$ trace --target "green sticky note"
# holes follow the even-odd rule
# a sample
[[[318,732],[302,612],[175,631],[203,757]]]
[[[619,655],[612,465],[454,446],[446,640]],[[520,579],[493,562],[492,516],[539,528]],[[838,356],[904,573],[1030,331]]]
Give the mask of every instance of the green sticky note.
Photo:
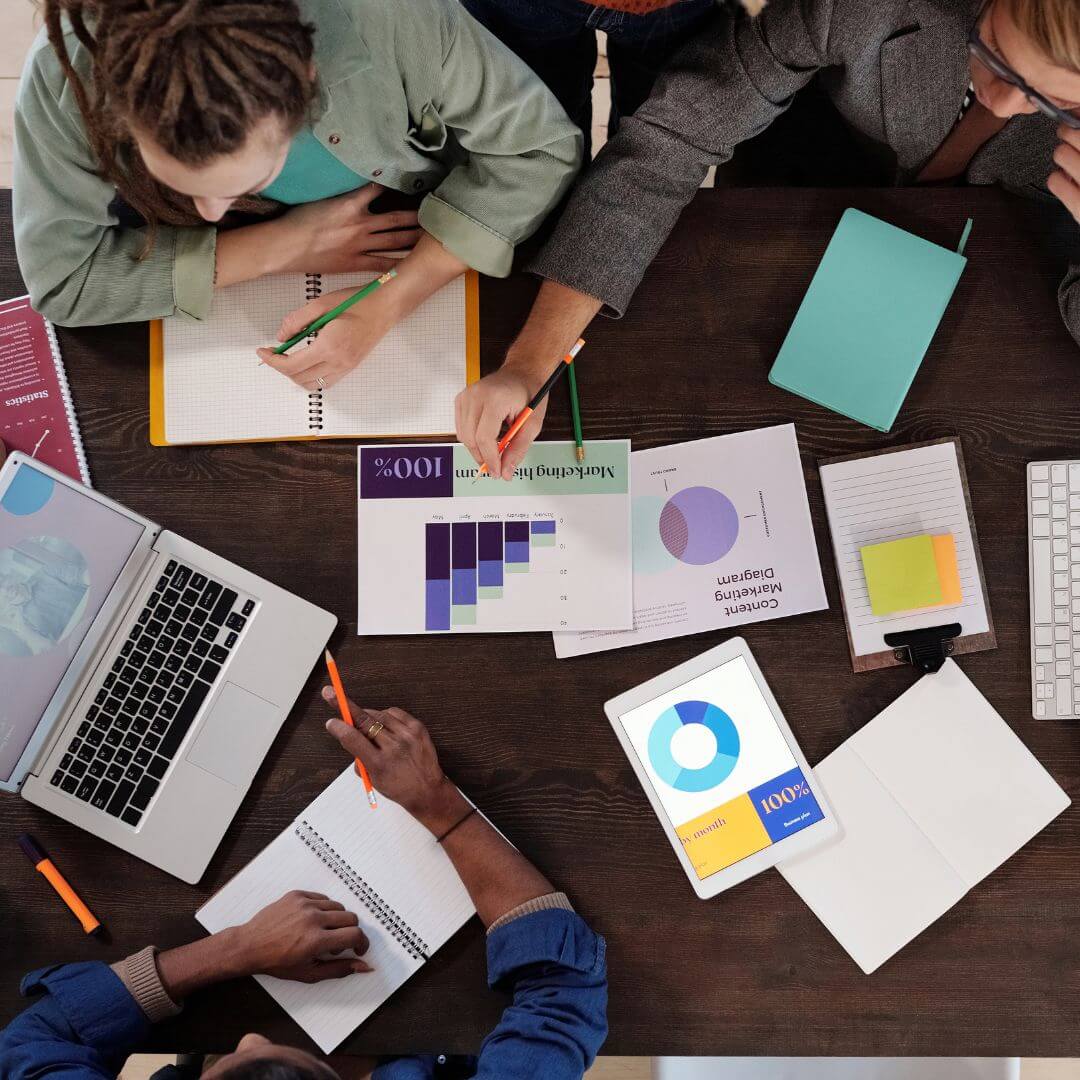
[[[922,535],[863,547],[860,551],[873,615],[882,616],[897,612],[941,605],[944,599],[932,535]]]

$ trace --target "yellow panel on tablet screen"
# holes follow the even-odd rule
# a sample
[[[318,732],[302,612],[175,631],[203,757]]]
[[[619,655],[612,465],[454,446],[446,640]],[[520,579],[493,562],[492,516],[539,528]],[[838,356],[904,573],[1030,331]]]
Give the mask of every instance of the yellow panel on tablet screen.
[[[772,841],[752,803],[749,795],[743,794],[719,807],[696,818],[677,828],[676,832],[698,875],[704,878],[770,845]]]

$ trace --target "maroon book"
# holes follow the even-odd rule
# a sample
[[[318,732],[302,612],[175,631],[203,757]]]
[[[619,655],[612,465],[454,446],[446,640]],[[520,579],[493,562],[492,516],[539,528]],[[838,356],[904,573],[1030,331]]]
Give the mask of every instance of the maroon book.
[[[52,324],[31,308],[28,296],[0,302],[0,437],[8,450],[19,450],[85,484],[90,483],[81,439],[66,376]]]

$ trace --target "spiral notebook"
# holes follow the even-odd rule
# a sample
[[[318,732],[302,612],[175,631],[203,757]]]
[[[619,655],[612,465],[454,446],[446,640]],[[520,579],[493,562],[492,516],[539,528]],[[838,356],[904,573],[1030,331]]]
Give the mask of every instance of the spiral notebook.
[[[19,450],[87,485],[90,481],[80,432],[63,363],[52,324],[32,308],[28,295],[0,302],[0,438],[9,451]]]
[[[376,274],[276,274],[216,291],[210,318],[200,322],[181,314],[150,324],[150,442],[155,445],[259,441],[265,440],[446,435],[454,431],[454,399],[463,387],[479,378],[478,277],[471,271],[443,288],[391,330],[353,371],[329,389],[310,393],[269,367],[259,364],[255,349],[275,343],[282,318],[311,300],[342,289],[354,291],[375,278]]]
[[[240,924],[291,889],[323,893],[357,914],[371,944],[365,958],[375,971],[312,985],[256,975],[257,980],[324,1052],[329,1053],[415,973],[476,911],[450,860],[431,834],[403,809],[380,794],[377,809],[371,812],[351,764],[290,826],[196,913],[197,920],[211,933]]]

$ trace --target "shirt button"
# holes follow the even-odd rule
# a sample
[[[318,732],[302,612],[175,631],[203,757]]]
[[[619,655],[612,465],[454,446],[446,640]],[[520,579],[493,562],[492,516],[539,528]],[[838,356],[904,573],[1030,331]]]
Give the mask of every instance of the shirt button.
[[[372,171],[372,176],[377,178],[382,175],[383,170],[380,167]]]
[[[328,140],[331,145],[336,145],[340,144],[341,140],[340,134],[334,133],[329,136]]]
[[[446,1055],[440,1054],[437,1058],[437,1064],[441,1066],[446,1064],[447,1060]]]
[[[425,185],[423,179],[417,178],[413,183],[413,188],[418,191],[423,189]]]

